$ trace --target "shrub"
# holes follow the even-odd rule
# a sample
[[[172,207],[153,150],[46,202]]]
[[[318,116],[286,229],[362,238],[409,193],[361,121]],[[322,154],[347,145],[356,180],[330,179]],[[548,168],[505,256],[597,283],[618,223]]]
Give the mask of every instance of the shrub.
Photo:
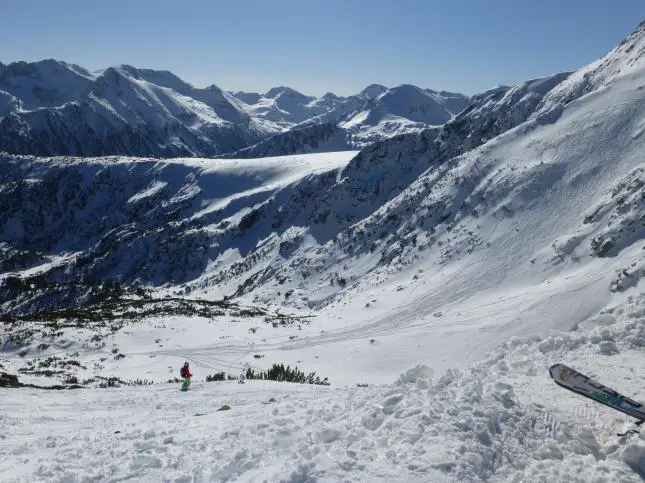
[[[293,369],[288,366],[286,367],[282,364],[274,364],[268,371],[256,372],[252,369],[248,368],[245,374],[246,379],[251,379],[270,380],[284,382],[290,382],[306,384],[329,385],[328,378],[321,379],[313,372],[306,374],[295,367]]]
[[[78,378],[75,376],[70,376],[66,378],[64,382],[67,384],[71,384],[78,385],[79,383]]]
[[[0,373],[0,387],[19,387],[20,385],[17,375],[13,375],[6,373]]]
[[[206,380],[206,382],[222,381],[226,380],[226,374],[223,372],[218,372],[211,375],[207,375]]]

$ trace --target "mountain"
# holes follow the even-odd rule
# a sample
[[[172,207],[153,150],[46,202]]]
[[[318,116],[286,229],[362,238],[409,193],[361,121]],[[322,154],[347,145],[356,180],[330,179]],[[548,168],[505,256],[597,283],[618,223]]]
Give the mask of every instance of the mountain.
[[[252,297],[265,303],[321,309],[363,290],[380,277],[388,279],[407,266],[422,264],[433,272],[465,264],[458,280],[473,279],[455,293],[476,293],[486,282],[478,271],[481,264],[495,266],[499,284],[528,274],[535,277],[556,276],[563,270],[556,257],[568,258],[583,241],[589,249],[575,256],[588,260],[591,271],[599,259],[623,250],[639,236],[615,229],[615,217],[624,218],[612,201],[597,197],[598,193],[621,192],[626,201],[633,197],[628,180],[638,180],[637,154],[640,144],[638,107],[642,100],[637,85],[641,78],[641,29],[601,60],[577,72],[558,74],[491,91],[441,126],[374,143],[350,159],[337,155],[346,164],[314,173],[302,174],[309,161],[266,161],[267,176],[254,174],[250,190],[225,196],[215,193],[220,187],[247,186],[249,181],[229,181],[235,161],[220,160],[223,171],[202,171],[200,162],[178,161],[159,171],[150,162],[62,160],[43,161],[7,157],[2,164],[2,178],[10,181],[0,195],[4,209],[2,238],[8,245],[6,256],[12,259],[26,251],[25,260],[39,260],[40,254],[59,257],[58,246],[80,254],[42,275],[48,280],[115,278],[125,284],[189,284],[190,288]],[[318,139],[328,139],[327,149],[342,149],[352,140],[334,124],[325,124],[316,132],[299,130],[299,144],[285,145],[272,152],[272,143],[255,148],[258,155],[271,155],[286,149],[306,151],[321,148],[312,144]],[[580,215],[576,210],[534,233],[536,221],[560,209],[553,203],[566,198],[568,208],[585,205],[591,212]],[[640,271],[633,269],[606,283],[619,288],[637,283]],[[273,179],[274,163],[283,162],[301,174],[288,175],[278,184]],[[106,70],[102,75],[106,88],[123,81],[120,70]],[[152,263],[163,240],[175,240],[172,250],[162,252],[165,262]],[[402,94],[389,90],[374,98],[375,104]],[[277,301],[274,294],[289,289],[302,294]],[[602,159],[617,158],[608,179]],[[159,99],[168,87],[149,88]],[[551,318],[550,325],[564,323],[560,314]],[[337,284],[338,277],[353,280],[350,286]],[[278,99],[284,92],[277,88],[269,93]],[[401,93],[424,94],[406,87]],[[626,264],[614,256],[618,270]],[[631,139],[616,146],[621,136]],[[69,202],[61,205],[61,192]],[[106,92],[95,96],[110,99]],[[224,256],[231,249],[239,254]],[[211,199],[217,208],[207,208]]]
[[[461,105],[455,102],[454,94],[448,99],[443,98],[439,93],[421,89],[411,85],[403,85],[390,89],[373,98],[373,107],[369,106],[368,110],[359,113],[344,124],[353,125],[357,123],[369,124],[373,126],[382,122],[387,118],[403,118],[404,120],[431,125],[443,125],[469,104],[468,98],[464,96],[460,97]],[[449,111],[446,105],[451,105],[456,112]]]
[[[357,145],[354,141],[351,132],[332,123],[314,123],[307,126],[301,127],[297,126],[288,131],[276,134],[261,142],[249,147],[218,157],[225,158],[255,158],[281,156],[286,154],[325,153],[339,151],[346,151],[355,149]]]
[[[65,163],[5,159],[2,178],[14,181],[2,192],[5,230],[2,236],[17,253],[49,253],[57,247],[68,246],[84,257],[66,261],[48,276],[57,281],[67,273],[90,279],[114,278],[123,283],[163,284],[169,275],[174,283],[191,283],[191,289],[218,290],[227,285],[237,297],[248,294],[267,304],[276,304],[275,295],[286,281],[303,296],[280,300],[280,304],[321,309],[345,297],[346,289],[334,281],[341,276],[334,260],[346,258],[345,268],[361,287],[382,271],[411,265],[419,256],[432,267],[486,255],[508,269],[499,271],[500,281],[512,276],[514,267],[507,266],[508,252],[484,249],[492,226],[507,226],[509,242],[529,236],[517,225],[522,205],[554,211],[550,198],[531,193],[546,190],[569,170],[580,171],[582,162],[593,163],[589,157],[579,158],[569,146],[573,135],[586,138],[597,127],[580,126],[576,118],[594,110],[605,115],[603,133],[623,128],[632,117],[617,111],[637,109],[640,92],[616,88],[615,99],[631,95],[635,98],[615,104],[620,123],[608,116],[596,97],[615,95],[608,87],[629,75],[639,80],[640,51],[633,46],[627,59],[624,45],[599,62],[613,73],[604,75],[594,64],[581,72],[558,74],[495,90],[441,126],[374,143],[356,155],[342,167],[300,177],[287,176],[286,185],[266,179],[248,193],[214,209],[205,209],[209,199],[222,199],[217,193],[201,198],[216,187],[235,184],[217,170],[208,176],[185,160],[165,167],[177,178],[176,182],[141,163],[124,160],[106,170],[103,160],[89,166],[83,159]],[[288,150],[312,151],[318,139],[328,139],[327,149],[342,149],[352,142],[347,133],[331,123],[290,133],[298,143],[273,147],[274,141],[254,148],[257,155],[271,155]],[[531,232],[532,244],[512,245],[516,264],[523,265],[517,254],[539,253],[562,234],[546,230],[538,236]],[[150,264],[154,253],[149,248],[171,238],[190,255],[190,261],[174,249],[165,263]],[[407,87],[399,91],[390,89],[371,100],[376,106],[411,91],[417,96],[427,94]],[[578,82],[591,78],[584,72],[596,72],[600,95],[589,97]],[[610,252],[618,242],[599,238],[594,253]],[[566,147],[570,161],[548,161],[561,144]],[[241,239],[245,244],[238,257],[220,259],[227,250],[235,248]],[[609,181],[598,177],[593,193],[614,189]],[[567,105],[581,106],[566,122],[560,119]],[[543,214],[527,212],[524,226],[531,227]],[[90,201],[103,199],[103,192],[113,193],[117,185],[123,196],[108,195],[109,205]],[[575,184],[566,188],[569,201],[581,196]],[[89,213],[82,229],[74,220],[77,213]],[[65,207],[56,202],[62,189],[70,201]],[[207,270],[210,259],[218,263],[216,274]],[[37,183],[25,184],[18,181],[26,174]],[[575,219],[566,218],[562,226],[575,227]],[[275,88],[269,95],[278,98],[285,92]],[[118,76],[120,72],[107,70],[102,76]],[[582,170],[602,174],[600,166]],[[475,281],[482,276],[466,271]],[[595,150],[607,157],[607,148]]]
[[[0,64],[0,91],[4,91],[20,99],[23,108],[29,110],[44,107],[56,107],[79,98],[90,86],[95,78],[95,75],[76,65],[58,61],[51,59],[32,63],[18,62],[7,65]]]
[[[362,90],[358,95],[358,97],[364,100],[368,101],[373,99],[385,93],[389,89],[383,85],[377,84],[371,84]]]
[[[0,150],[14,153],[47,155],[56,154],[94,156],[109,154],[122,154],[168,156],[207,154],[212,155],[237,149],[258,141],[271,132],[250,118],[231,97],[214,86],[204,89],[196,89],[167,72],[136,69],[130,66],[111,67],[91,77],[79,68],[53,61],[31,65],[22,63],[2,67],[2,89],[19,100],[2,109],[7,113],[0,120]],[[59,85],[64,86],[57,89],[42,86]]]
[[[375,141],[387,138],[393,135],[415,132],[431,127],[443,125],[464,109],[470,105],[470,98],[459,94],[443,93],[421,89],[411,85],[402,85],[386,90],[370,99],[358,110],[350,116],[346,117],[339,125],[353,133],[363,146]]]
[[[304,152],[319,152],[329,146],[339,149],[353,149],[398,133],[415,131],[449,119],[461,103],[468,103],[467,97],[456,94],[442,93],[405,86],[389,90],[381,85],[371,85],[356,95],[345,98],[328,93],[319,98],[305,95],[285,86],[275,87],[264,93],[225,92],[213,85],[203,89],[194,87],[170,72],[122,65],[91,73],[79,66],[50,59],[34,63],[18,62],[0,66],[0,150],[16,154],[92,156],[121,154],[126,155],[171,157],[180,156],[214,156],[239,152],[241,157],[255,151],[283,155]],[[343,133],[330,142],[328,127],[311,128],[312,125],[334,123]],[[250,149],[270,139],[274,146]],[[293,128],[295,133],[281,136]]]
[[[20,100],[14,96],[4,91],[0,91],[0,117],[4,117],[11,112],[21,109],[22,104]]]
[[[361,150],[252,159],[48,158],[2,154],[0,166],[0,307],[0,382],[5,385],[57,383],[61,388],[88,387],[81,391],[48,391],[30,387],[2,387],[12,397],[0,399],[10,439],[0,437],[0,447],[27,464],[2,459],[0,472],[16,480],[131,478],[155,480],[191,476],[195,479],[297,481],[642,481],[645,449],[638,435],[616,436],[635,425],[624,414],[556,386],[547,374],[550,364],[565,363],[643,404],[645,393],[639,385],[645,351],[643,279],[645,275],[645,22],[603,58],[574,72],[564,72],[488,91],[444,124],[378,141]],[[333,387],[262,380],[225,380],[269,370],[275,362],[328,378]],[[184,360],[190,361],[194,390],[182,394],[173,379]],[[121,450],[106,456],[103,449],[117,439]],[[69,444],[53,445],[52,433]],[[186,460],[185,448],[200,448]],[[325,127],[333,139],[337,123]]]
[[[243,103],[246,110],[252,116],[270,122],[284,130],[335,108],[343,99],[332,94],[327,94],[320,99],[302,94],[296,90],[283,86],[270,89],[265,94],[243,93],[231,94]]]
[[[340,98],[330,93],[317,100],[309,101],[308,107],[323,108],[322,113],[308,118],[284,132],[277,133],[256,145],[228,154],[227,157],[239,157],[243,158],[270,155],[282,155],[343,150],[365,147],[372,143],[397,135],[407,133],[417,133],[426,129],[444,124],[471,104],[471,99],[464,95],[445,92],[438,92],[409,85],[404,85],[389,89],[383,86],[374,84],[369,86],[358,94],[347,98]],[[279,89],[271,91],[274,96]]]
[[[237,99],[249,105],[257,104],[262,97],[262,95],[258,93],[252,93],[241,91],[235,92],[230,92],[231,95]]]

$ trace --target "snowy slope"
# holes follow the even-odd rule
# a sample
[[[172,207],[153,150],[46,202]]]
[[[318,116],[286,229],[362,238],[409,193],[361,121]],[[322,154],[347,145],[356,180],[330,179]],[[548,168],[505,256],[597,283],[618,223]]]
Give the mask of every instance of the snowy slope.
[[[297,126],[286,132],[276,134],[257,144],[230,154],[219,156],[226,158],[255,158],[288,154],[318,153],[351,150],[355,146],[352,135],[346,130],[332,123],[317,123],[302,127]]]
[[[45,266],[44,275],[52,282],[77,280],[82,271],[91,279],[113,279],[129,284],[140,282],[158,284],[177,283],[199,277],[211,262],[218,261],[229,249],[246,254],[254,248],[252,238],[244,238],[245,225],[251,222],[253,209],[270,201],[279,193],[288,193],[303,180],[321,175],[335,178],[338,172],[356,152],[242,160],[176,159],[171,160],[95,158],[90,160],[60,158],[48,159],[4,157],[0,166],[3,182],[0,239],[9,246],[3,257],[10,258],[20,252],[30,252],[25,265],[10,268],[27,269],[44,254],[54,259],[62,258],[61,265]],[[73,252],[76,256],[65,258]]]
[[[276,294],[281,293],[280,303],[296,308],[316,308],[325,322],[326,334],[311,334],[309,341],[266,346],[292,353],[294,358],[312,361],[307,355],[312,347],[333,345],[341,353],[350,353],[354,370],[366,376],[375,370],[401,372],[414,358],[427,357],[431,347],[433,366],[445,368],[455,364],[455,343],[466,350],[459,363],[473,362],[505,336],[572,326],[595,313],[611,300],[613,292],[636,285],[643,274],[639,241],[643,237],[635,221],[643,214],[638,200],[642,165],[643,75],[637,48],[626,46],[635,58],[626,58],[622,47],[603,60],[613,66],[619,59],[631,68],[611,78],[611,86],[549,110],[551,92],[570,77],[567,73],[532,81],[499,92],[461,115],[441,129],[416,136],[401,136],[363,151],[345,167],[340,180],[321,179],[299,188],[301,194],[289,197],[289,204],[272,203],[259,211],[254,229],[265,243],[257,253],[276,255],[255,268],[237,293],[248,293],[249,299],[276,305]],[[277,255],[278,244],[287,244],[287,230],[271,244],[265,234],[291,226],[310,227],[292,235],[295,248],[287,257]],[[328,352],[318,367],[340,368],[350,360],[339,361],[336,352]],[[372,338],[382,342],[357,353],[350,352],[357,342]],[[495,317],[479,317],[479,313],[494,301]],[[223,279],[220,275],[206,280],[205,294]],[[631,43],[644,41],[639,34]],[[418,350],[409,351],[413,341]],[[279,221],[261,222],[268,217]],[[399,292],[394,301],[389,294]]]
[[[355,156],[340,155],[332,168],[288,177],[289,182],[274,183],[260,175],[247,189],[232,190],[224,204],[212,204],[221,183],[229,189],[243,181],[211,175],[186,161],[156,164],[146,161],[50,161],[6,159],[3,176],[12,182],[0,194],[6,207],[3,236],[12,260],[26,259],[24,268],[37,267],[43,254],[61,262],[43,271],[44,280],[69,282],[75,276],[166,286],[171,290],[203,297],[236,296],[250,302],[316,313],[321,323],[302,330],[308,342],[270,341],[260,347],[277,355],[336,370],[349,362],[328,352],[312,360],[311,347],[332,345],[341,346],[359,374],[380,381],[402,371],[431,347],[435,368],[451,367],[455,344],[469,351],[458,364],[472,363],[507,335],[569,327],[603,307],[615,292],[637,285],[643,269],[637,242],[642,237],[634,222],[640,216],[639,205],[625,215],[625,202],[638,202],[643,118],[640,64],[625,57],[639,52],[627,44],[602,61],[613,67],[619,58],[630,68],[604,80],[612,84],[563,106],[552,103],[551,93],[573,77],[564,73],[497,90],[441,127],[377,143]],[[348,350],[359,340],[383,340],[357,355]],[[496,299],[496,317],[478,319],[477,312]],[[12,310],[24,310],[41,299],[28,297]],[[233,160],[210,161],[233,170]],[[217,353],[219,344],[204,344],[205,352]],[[284,165],[285,173],[304,161]],[[409,351],[410,340],[415,340],[419,350]],[[615,159],[609,170],[606,159]]]
[[[378,143],[357,155],[341,156],[333,168],[290,177],[291,182],[274,184],[262,176],[223,204],[215,204],[219,173],[212,178],[186,161],[150,165],[151,161],[113,162],[6,160],[4,177],[13,181],[2,193],[7,207],[4,237],[14,251],[12,257],[26,260],[24,268],[37,267],[43,254],[57,260],[68,252],[80,253],[44,270],[45,280],[68,280],[74,276],[158,285],[196,297],[238,296],[249,302],[315,313],[319,323],[300,330],[298,339],[269,340],[256,346],[279,360],[301,361],[319,372],[335,372],[351,362],[354,374],[373,382],[392,377],[432,350],[432,365],[438,369],[475,362],[507,335],[569,327],[598,311],[610,301],[613,293],[636,285],[643,271],[638,241],[642,237],[633,220],[638,220],[643,116],[642,74],[640,64],[624,59],[631,69],[611,79],[611,86],[549,110],[551,92],[572,76],[567,73],[536,80],[492,93],[442,127]],[[213,342],[200,348],[205,354],[217,354],[222,345]],[[477,315],[494,300],[494,317]],[[312,347],[336,347],[343,357],[330,350],[312,354]],[[40,299],[27,297],[21,304],[22,311]],[[466,352],[455,360],[455,344]],[[275,159],[287,171],[301,164],[290,165]],[[609,59],[625,56],[621,50],[609,54]],[[357,352],[352,349],[360,340],[366,347]],[[228,188],[242,181],[223,179]],[[65,206],[53,200],[74,199]],[[16,183],[27,174],[30,184]]]

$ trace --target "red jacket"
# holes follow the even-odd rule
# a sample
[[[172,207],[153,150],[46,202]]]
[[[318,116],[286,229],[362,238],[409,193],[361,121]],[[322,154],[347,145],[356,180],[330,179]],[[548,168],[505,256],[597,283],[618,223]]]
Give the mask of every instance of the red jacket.
[[[180,371],[181,377],[192,377],[192,375],[190,372],[189,368],[184,366],[184,367],[181,368],[181,373]]]

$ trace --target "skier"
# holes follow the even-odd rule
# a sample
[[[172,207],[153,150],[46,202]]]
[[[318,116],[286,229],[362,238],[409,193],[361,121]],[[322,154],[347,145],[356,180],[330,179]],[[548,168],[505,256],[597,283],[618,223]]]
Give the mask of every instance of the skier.
[[[181,369],[180,374],[183,379],[182,388],[182,390],[187,390],[191,383],[191,379],[192,375],[189,368],[189,363],[190,362],[186,361]]]

